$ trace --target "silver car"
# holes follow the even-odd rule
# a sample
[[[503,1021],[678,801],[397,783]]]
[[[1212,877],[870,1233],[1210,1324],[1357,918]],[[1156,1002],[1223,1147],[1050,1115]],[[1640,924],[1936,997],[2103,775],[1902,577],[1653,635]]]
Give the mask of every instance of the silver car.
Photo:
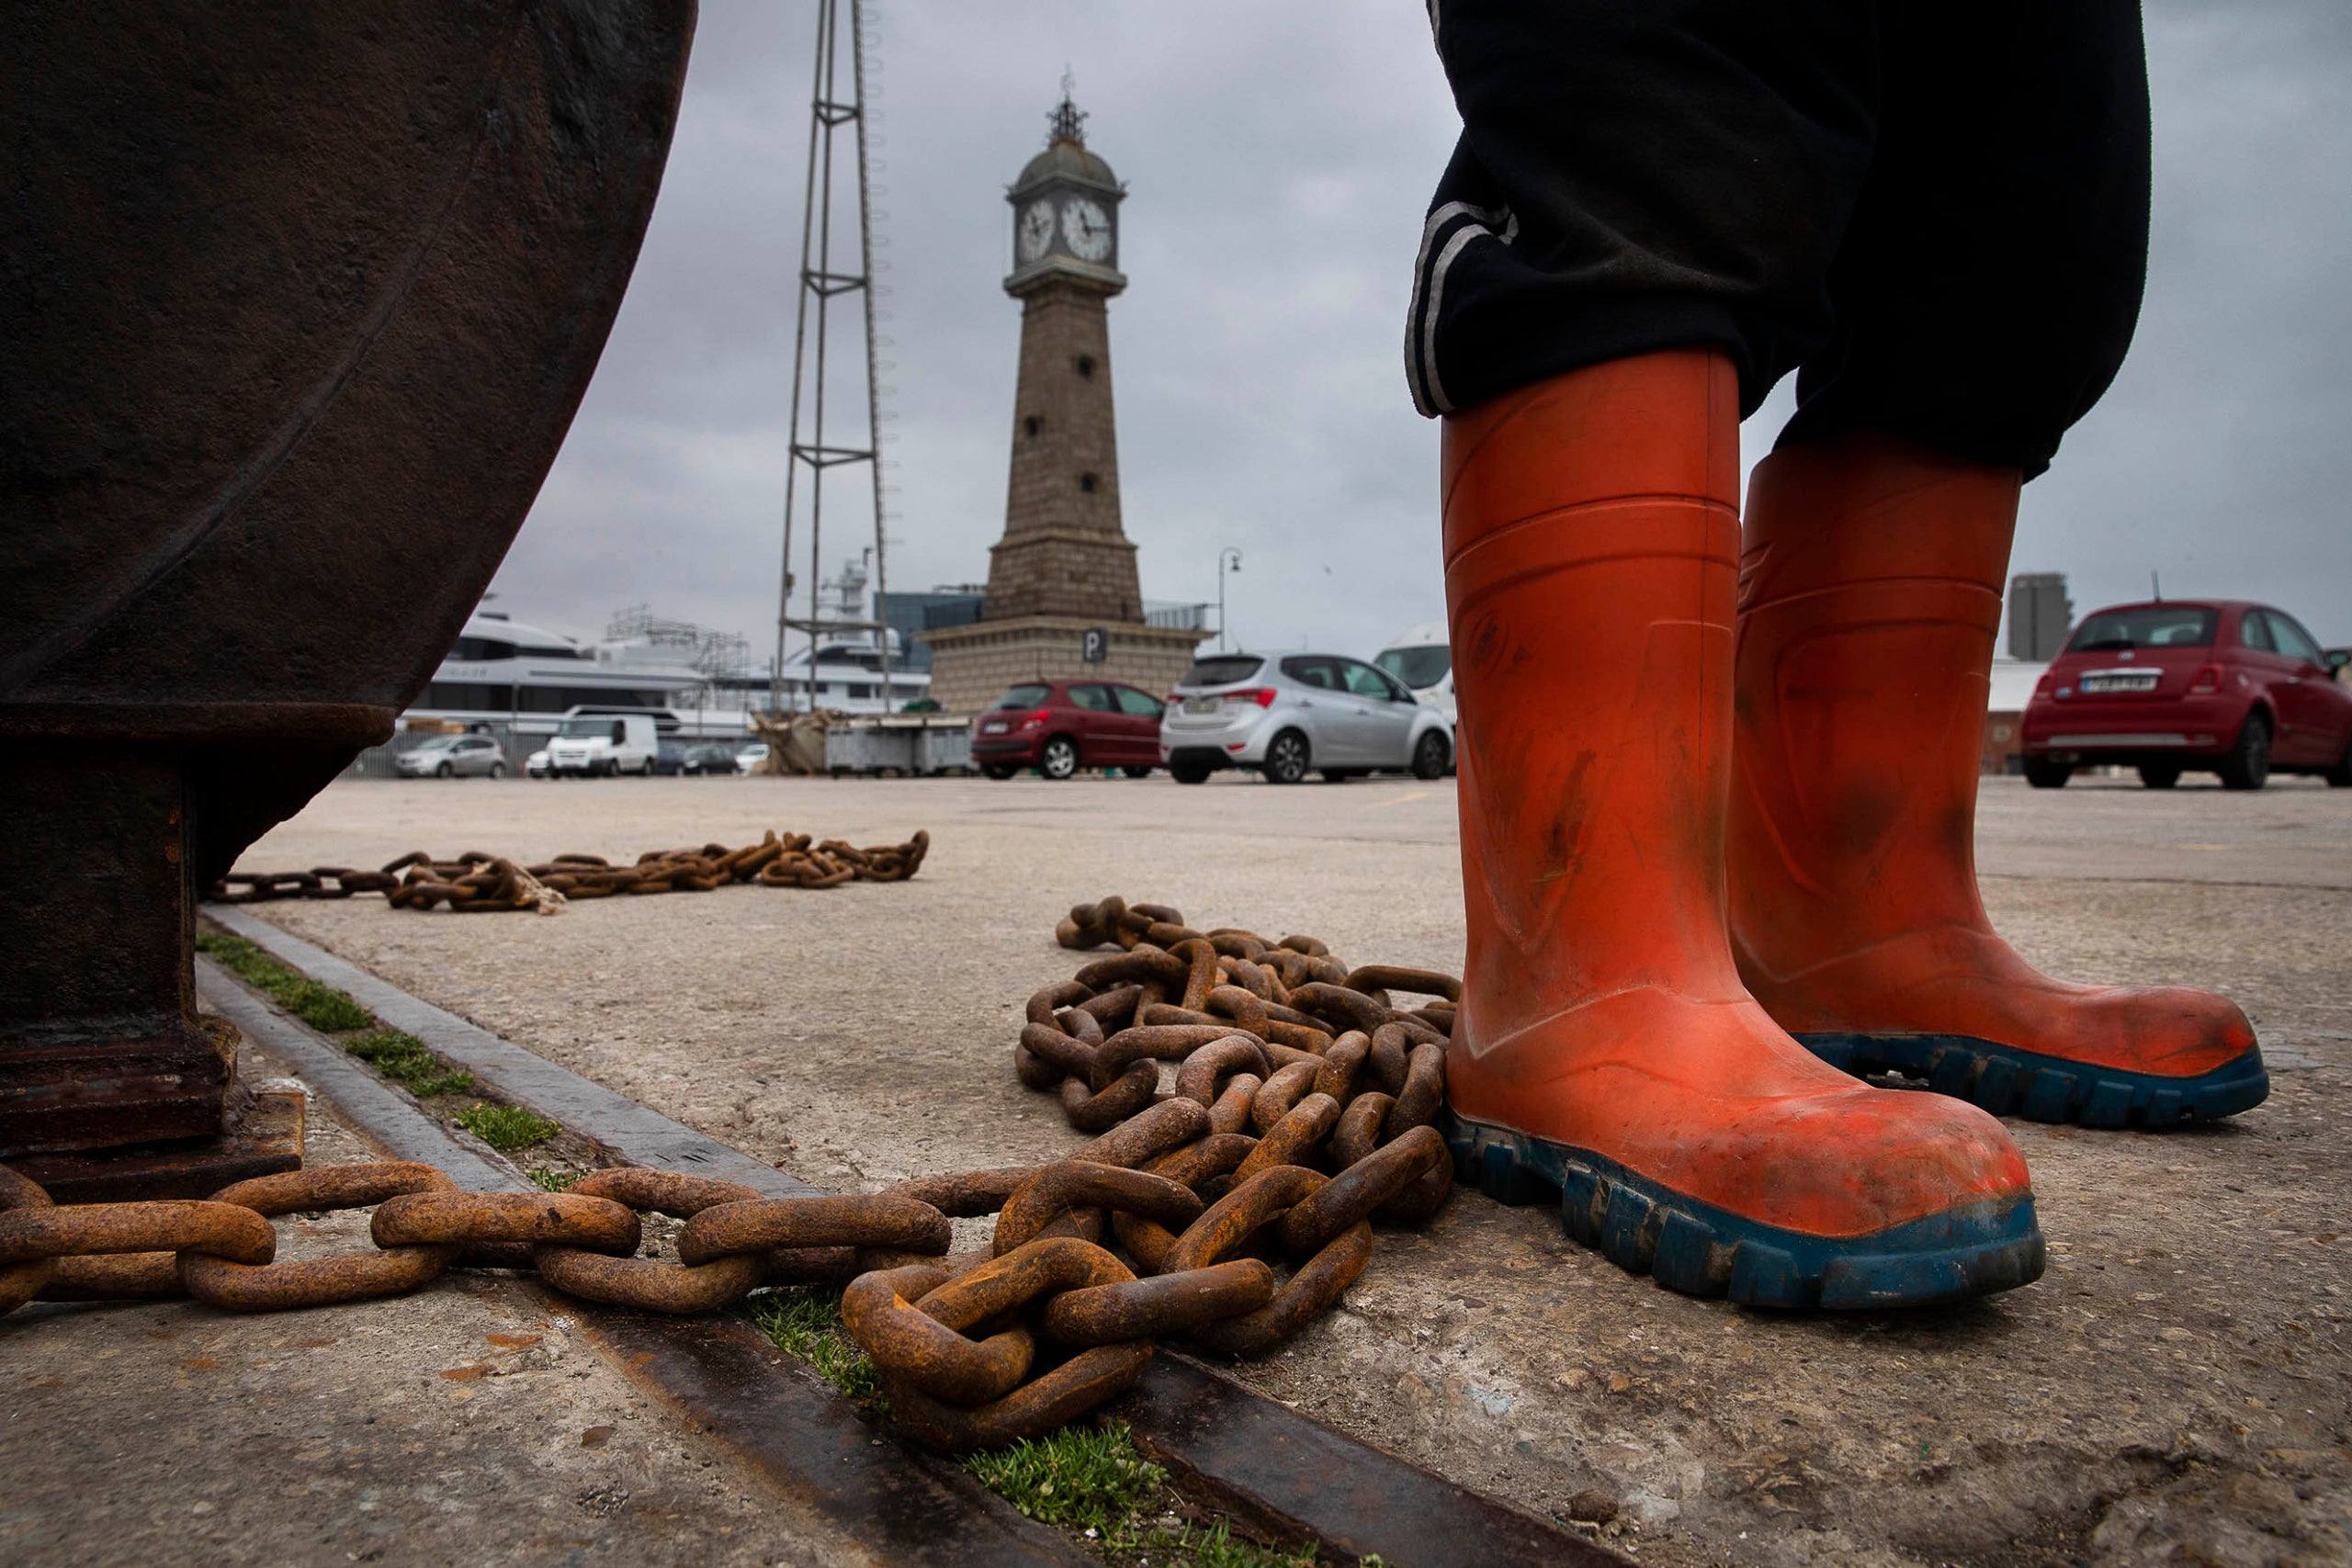
[[[395,763],[397,773],[406,777],[476,775],[500,778],[507,772],[503,752],[498,742],[487,735],[432,735],[414,747],[397,753]]]
[[[1255,770],[1271,782],[1292,784],[1313,770],[1334,781],[1380,771],[1408,771],[1424,780],[1443,776],[1453,755],[1453,725],[1441,710],[1420,704],[1402,683],[1369,663],[1344,656],[1312,653],[1264,656],[1238,652],[1201,657],[1178,684],[1162,717],[1159,757],[1178,782],[1196,784],[1222,767]]]

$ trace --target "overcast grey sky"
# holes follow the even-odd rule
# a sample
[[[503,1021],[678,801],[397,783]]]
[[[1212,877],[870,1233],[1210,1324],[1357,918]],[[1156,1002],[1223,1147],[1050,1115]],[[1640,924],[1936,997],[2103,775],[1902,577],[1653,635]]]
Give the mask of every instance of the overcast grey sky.
[[[1246,564],[1227,583],[1235,635],[1252,644],[1373,651],[1402,626],[1443,615],[1434,500],[1437,427],[1413,413],[1401,372],[1402,319],[1422,211],[1458,128],[1419,4],[1407,1],[876,0],[873,19],[886,371],[892,586],[978,581],[1002,524],[1019,308],[1000,290],[1011,247],[1004,186],[1038,148],[1067,64],[1095,148],[1131,187],[1121,222],[1127,293],[1111,305],[1125,516],[1151,598],[1213,599],[1218,547],[1238,546]],[[2331,644],[2352,643],[2352,553],[2343,500],[2352,486],[2352,288],[2346,276],[2352,236],[2352,6],[2340,0],[2151,0],[2148,16],[2156,130],[2155,231],[2147,309],[2121,379],[2027,494],[2013,570],[2066,571],[2078,610],[2145,594],[2152,568],[2170,595],[2235,594],[2279,603]],[[559,462],[496,583],[500,609],[564,632],[592,636],[625,604],[772,640],[814,0],[705,0],[675,145],[641,259],[603,362]],[[826,574],[872,531],[863,505],[829,506]],[[1786,385],[1746,430],[1747,461],[1762,456],[1791,403]]]

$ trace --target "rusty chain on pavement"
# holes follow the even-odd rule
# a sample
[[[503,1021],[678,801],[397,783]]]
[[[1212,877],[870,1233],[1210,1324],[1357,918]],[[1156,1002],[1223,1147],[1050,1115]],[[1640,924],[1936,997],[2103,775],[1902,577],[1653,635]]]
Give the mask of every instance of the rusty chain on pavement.
[[[616,864],[596,855],[566,853],[532,865],[474,850],[441,862],[424,851],[412,852],[374,871],[324,865],[300,872],[228,874],[205,895],[218,903],[257,903],[294,897],[326,899],[379,891],[394,908],[426,911],[444,904],[457,912],[556,911],[571,899],[715,889],[735,883],[824,890],[854,880],[892,883],[913,877],[929,852],[930,835],[920,829],[904,844],[858,847],[838,840],[817,841],[808,834],[779,834],[771,829],[758,843],[734,848],[720,844],[645,852],[633,863]]]
[[[1433,1214],[1450,1194],[1453,1168],[1437,1122],[1458,981],[1439,973],[1383,966],[1347,969],[1313,938],[1190,929],[1170,908],[1111,899],[1075,909],[1057,934],[1066,948],[1120,948],[1032,997],[1012,1057],[1023,1084],[1058,1096],[1069,1122],[1096,1137],[1062,1161],[915,1179],[873,1195],[776,1200],[725,1180],[628,1167],[593,1172],[560,1193],[466,1192],[428,1164],[326,1167],[238,1182],[206,1201],[55,1206],[37,1185],[0,1166],[0,1314],[30,1301],[186,1294],[230,1311],[287,1311],[418,1290],[451,1266],[533,1268],[549,1286],[582,1299],[648,1312],[688,1314],[728,1308],[762,1285],[843,1280],[843,1328],[876,1363],[896,1422],[923,1446],[952,1452],[1043,1435],[1131,1386],[1163,1337],[1239,1358],[1267,1354],[1324,1314],[1370,1263],[1374,1219],[1415,1223]],[[271,1216],[371,1207],[372,1252],[278,1263]],[[645,1212],[682,1220],[673,1263],[639,1257]],[[953,1219],[997,1218],[986,1251],[949,1257]],[[1414,1010],[1395,1006],[1393,992],[1435,998]],[[1160,1090],[1161,1062],[1175,1063],[1173,1091]]]

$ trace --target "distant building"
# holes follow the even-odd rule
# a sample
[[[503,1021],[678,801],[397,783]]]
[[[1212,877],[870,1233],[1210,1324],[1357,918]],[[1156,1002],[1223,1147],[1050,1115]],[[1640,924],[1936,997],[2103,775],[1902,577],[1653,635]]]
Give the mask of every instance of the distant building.
[[[2011,577],[2008,605],[2008,656],[2017,660],[2045,663],[2059,653],[2073,626],[2073,609],[2064,573],[2027,573]]]
[[[887,598],[887,622],[899,653],[899,668],[924,672],[933,670],[932,647],[918,636],[922,632],[970,625],[981,618],[986,589],[980,585],[943,586],[929,592],[893,592]]]
[[[1996,774],[2022,773],[2022,716],[2040,680],[2048,668],[2046,662],[1996,657],[1989,671],[1986,719],[1982,739],[1980,773]]]

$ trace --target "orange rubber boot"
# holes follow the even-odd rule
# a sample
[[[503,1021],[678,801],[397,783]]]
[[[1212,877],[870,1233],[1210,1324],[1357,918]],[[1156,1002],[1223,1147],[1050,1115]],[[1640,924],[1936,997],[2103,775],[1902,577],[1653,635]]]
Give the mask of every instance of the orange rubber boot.
[[[1738,724],[1729,846],[1732,930],[1743,978],[1778,1023],[1830,1063],[1859,1074],[1896,1068],[1995,1113],[2097,1126],[2164,1125],[2231,1114],[2261,1101],[2268,1086],[2250,1024],[2225,998],[2186,988],[2089,987],[2059,983],[2031,969],[1993,932],[1978,896],[1973,844],[1982,724],[2019,488],[2019,473],[1957,460],[1880,434],[1856,433],[1774,454],[1751,479],[1741,579],[1736,704]]]
[[[1446,572],[1461,736],[1459,791],[1468,941],[1465,987],[1447,1061],[1452,1140],[1462,1176],[1505,1201],[1534,1201],[1557,1190],[1569,1233],[1673,1289],[1761,1305],[1866,1307],[1947,1299],[2023,1284],[2041,1274],[2044,1255],[2022,1157],[1995,1118],[1947,1098],[1870,1088],[1824,1065],[1781,1031],[1741,986],[1726,936],[1723,848],[1729,781],[1737,471],[1736,374],[1720,352],[1690,348],[1572,371],[1446,421],[1443,461]]]

